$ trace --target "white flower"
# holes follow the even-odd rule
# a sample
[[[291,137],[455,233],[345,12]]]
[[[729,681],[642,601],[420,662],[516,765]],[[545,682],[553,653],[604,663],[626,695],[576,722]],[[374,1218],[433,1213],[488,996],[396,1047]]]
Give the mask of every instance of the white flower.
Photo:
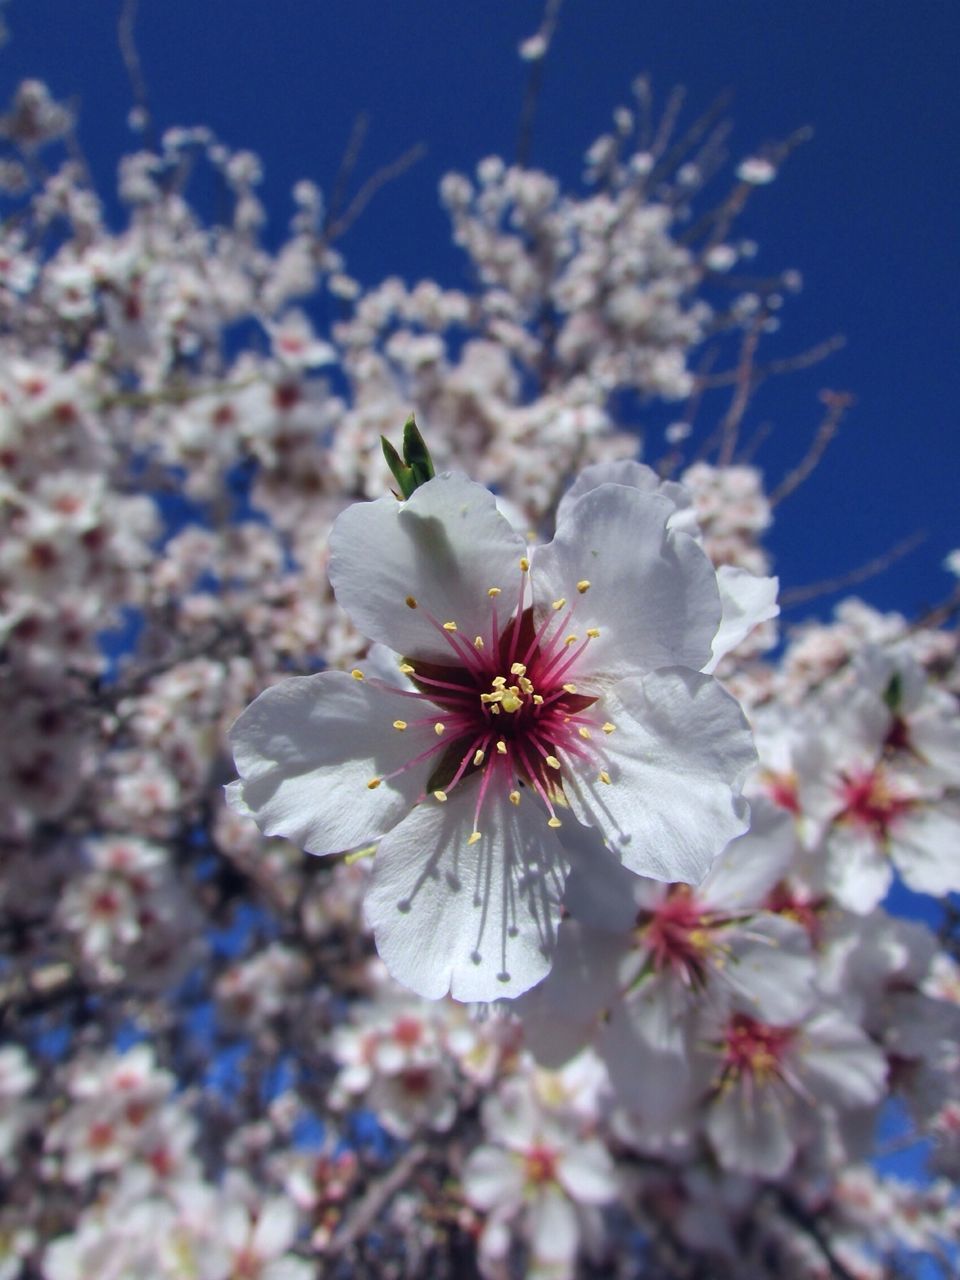
[[[378,842],[367,913],[381,955],[394,977],[423,996],[483,1000],[520,994],[548,972],[568,861],[556,830],[569,821],[596,827],[627,868],[658,879],[699,882],[720,850],[746,826],[747,809],[738,791],[754,756],[748,728],[737,703],[702,669],[710,665],[722,610],[715,571],[693,537],[669,525],[677,506],[666,496],[626,484],[599,482],[566,505],[553,543],[530,551],[497,509],[492,494],[461,476],[447,474],[427,482],[404,503],[388,497],[346,509],[332,529],[330,574],[336,596],[359,630],[404,656],[396,684],[359,671],[290,679],[264,692],[239,719],[230,734],[240,777],[231,799],[270,835],[284,835],[314,853],[335,853]]]

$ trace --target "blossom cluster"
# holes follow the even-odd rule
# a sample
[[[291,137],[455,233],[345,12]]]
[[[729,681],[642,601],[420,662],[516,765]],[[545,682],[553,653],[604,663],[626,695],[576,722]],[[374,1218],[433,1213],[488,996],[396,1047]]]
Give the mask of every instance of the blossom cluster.
[[[582,189],[494,156],[440,184],[469,285],[352,276],[318,185],[297,184],[288,234],[267,248],[260,159],[197,128],[173,128],[120,162],[121,227],[113,226],[82,162],[73,111],[28,80],[0,122],[0,660],[2,863],[0,874],[0,1280],[298,1280],[331,1276],[681,1276],[881,1280],[919,1256],[949,1269],[960,1224],[960,946],[953,895],[960,891],[960,668],[954,606],[914,621],[845,599],[830,620],[782,630],[768,546],[777,487],[735,453],[741,400],[726,409],[709,396],[696,359],[708,335],[740,352],[772,328],[795,273],[747,287],[732,269],[755,252],[734,219],[785,158],[776,148],[742,159],[719,204],[704,211],[705,185],[723,173],[722,130],[647,137],[645,81],[587,153]],[[381,449],[414,410],[438,473],[397,497]],[[877,1160],[891,1128],[927,1160],[923,1182],[892,1177]],[[223,206],[210,217],[190,175],[212,173]],[[924,923],[895,913],[904,886],[925,903]],[[674,419],[661,438],[644,420],[662,402]]]

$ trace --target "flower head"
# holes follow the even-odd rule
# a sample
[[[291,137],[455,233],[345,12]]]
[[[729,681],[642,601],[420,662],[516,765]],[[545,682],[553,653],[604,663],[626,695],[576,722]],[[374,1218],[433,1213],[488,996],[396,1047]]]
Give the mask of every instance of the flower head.
[[[269,834],[285,835],[314,853],[332,853],[377,843],[367,911],[381,955],[394,976],[422,995],[484,1000],[520,994],[548,971],[567,866],[563,826],[594,825],[628,868],[660,879],[698,881],[725,844],[744,829],[746,810],[737,793],[754,752],[739,706],[705,673],[722,614],[716,573],[693,537],[669,525],[677,506],[666,496],[630,484],[598,483],[568,504],[552,544],[531,549],[499,512],[492,494],[461,476],[447,474],[430,479],[401,503],[389,498],[353,506],[340,515],[331,537],[330,575],[337,598],[361,631],[400,655],[395,677],[383,679],[371,667],[287,681],[263,693],[238,721],[231,735],[241,779],[233,796]]]

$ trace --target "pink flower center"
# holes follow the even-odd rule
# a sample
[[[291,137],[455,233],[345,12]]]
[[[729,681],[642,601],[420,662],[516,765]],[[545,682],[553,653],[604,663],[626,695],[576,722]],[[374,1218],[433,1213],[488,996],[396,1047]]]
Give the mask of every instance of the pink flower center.
[[[524,1166],[525,1178],[527,1182],[538,1186],[556,1180],[556,1153],[549,1148],[538,1144],[526,1152],[524,1158]]]
[[[867,829],[877,840],[884,841],[889,837],[891,825],[914,806],[914,800],[910,797],[897,793],[880,766],[869,772],[863,772],[850,776],[842,774],[841,796],[843,808],[837,819]]]
[[[418,689],[406,695],[420,702],[426,713],[412,721],[394,720],[394,730],[431,724],[437,741],[386,778],[431,759],[435,762],[424,791],[442,804],[455,787],[476,774],[479,780],[470,844],[481,838],[480,814],[492,788],[519,805],[522,787],[531,787],[547,807],[550,827],[562,825],[554,806],[563,799],[564,770],[579,762],[602,766],[602,742],[616,727],[587,713],[598,696],[580,690],[571,678],[582,655],[599,631],[591,626],[582,636],[569,630],[576,610],[563,599],[555,601],[543,621],[536,626],[532,608],[523,606],[529,562],[521,559],[522,584],[516,612],[502,630],[494,607],[486,633],[470,638],[461,633],[455,620],[439,621],[423,611],[449,648],[451,664],[408,658],[400,667]],[[611,783],[607,769],[599,767],[598,780]],[[576,584],[580,596],[590,588],[588,581]],[[412,595],[405,601],[412,610],[421,607]],[[487,591],[492,603],[501,590],[493,586]],[[377,776],[366,785],[372,789],[385,780]]]
[[[774,1027],[756,1020],[745,1014],[737,1014],[731,1020],[726,1029],[724,1049],[724,1079],[748,1076],[759,1083],[766,1083],[781,1076],[781,1064],[784,1054],[794,1035],[794,1028]]]
[[[696,901],[687,885],[671,885],[663,901],[650,912],[643,912],[638,918],[641,945],[648,950],[653,967],[658,972],[673,971],[688,985],[701,986],[705,983],[710,952],[717,950],[717,944],[711,935],[715,921]]]

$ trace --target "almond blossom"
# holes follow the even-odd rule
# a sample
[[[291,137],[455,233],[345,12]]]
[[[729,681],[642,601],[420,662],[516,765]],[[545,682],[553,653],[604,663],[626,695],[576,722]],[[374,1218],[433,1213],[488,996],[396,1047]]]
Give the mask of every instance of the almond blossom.
[[[663,879],[697,881],[729,839],[745,829],[747,810],[738,792],[754,753],[739,706],[702,669],[709,664],[722,613],[714,569],[691,537],[668,527],[675,506],[657,494],[621,484],[600,484],[572,502],[551,544],[531,550],[498,512],[492,495],[463,477],[451,473],[428,480],[405,503],[388,498],[346,509],[332,529],[330,574],[336,596],[360,630],[404,656],[399,669],[407,688],[357,670],[288,681],[268,690],[242,715],[230,733],[241,781],[233,787],[234,802],[272,835],[284,835],[314,853],[332,853],[378,842],[366,908],[381,955],[394,976],[422,996],[483,1000],[520,994],[548,972],[568,862],[559,833],[565,822],[595,827],[629,870]]]

